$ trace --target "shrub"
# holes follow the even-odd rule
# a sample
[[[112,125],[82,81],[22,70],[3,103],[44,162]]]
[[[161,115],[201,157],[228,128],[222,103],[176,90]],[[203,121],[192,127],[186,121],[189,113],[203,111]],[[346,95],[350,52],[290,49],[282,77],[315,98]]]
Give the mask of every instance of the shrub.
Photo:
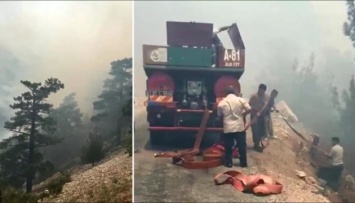
[[[57,174],[59,175],[54,176],[52,180],[49,182],[47,187],[50,194],[53,195],[57,195],[62,192],[63,186],[66,183],[71,181],[71,174],[68,172],[61,172]]]
[[[103,150],[103,143],[100,137],[97,132],[97,131],[94,130],[90,133],[88,141],[88,145],[84,147],[82,151],[81,160],[83,164],[90,163],[91,163],[93,167],[97,161],[98,162],[104,158],[105,154]]]
[[[38,197],[32,194],[27,194],[24,192],[23,191],[8,187],[9,188],[3,188],[2,191],[2,202],[5,203],[15,203],[19,202],[24,203],[37,203],[39,199]]]
[[[125,138],[124,139],[125,153],[129,155],[131,158],[132,154],[132,136],[131,134],[127,134]]]

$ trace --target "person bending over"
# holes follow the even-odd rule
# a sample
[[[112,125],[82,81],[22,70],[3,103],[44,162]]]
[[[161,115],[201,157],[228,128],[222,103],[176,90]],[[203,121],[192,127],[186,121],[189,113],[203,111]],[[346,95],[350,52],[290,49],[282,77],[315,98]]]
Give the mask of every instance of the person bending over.
[[[270,94],[270,98],[269,98],[267,103],[263,108],[259,114],[258,112],[258,116],[262,115],[265,116],[265,129],[266,127],[264,138],[266,139],[270,137],[271,138],[276,138],[275,134],[274,136],[272,117],[271,118],[271,113],[274,109],[276,112],[280,112],[276,109],[275,104],[275,99],[278,95],[278,91],[275,89],[273,89]]]

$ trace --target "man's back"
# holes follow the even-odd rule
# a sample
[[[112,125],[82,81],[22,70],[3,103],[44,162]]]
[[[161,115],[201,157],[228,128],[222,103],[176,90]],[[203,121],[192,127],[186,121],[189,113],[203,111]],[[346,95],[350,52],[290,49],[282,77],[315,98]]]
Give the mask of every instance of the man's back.
[[[330,153],[331,159],[331,164],[334,166],[343,164],[343,147],[342,147],[338,144],[334,145],[331,149]]]
[[[244,99],[233,94],[230,94],[222,100],[218,105],[219,110],[223,115],[224,134],[225,133],[240,132],[244,131],[243,111],[246,109],[250,108],[248,104]]]

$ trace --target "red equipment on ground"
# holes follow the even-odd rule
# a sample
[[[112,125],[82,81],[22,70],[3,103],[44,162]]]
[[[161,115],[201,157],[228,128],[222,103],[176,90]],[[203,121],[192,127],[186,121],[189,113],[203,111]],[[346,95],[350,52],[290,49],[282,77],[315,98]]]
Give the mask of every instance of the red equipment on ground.
[[[214,181],[216,185],[230,184],[232,185],[238,190],[242,192],[248,192],[252,193],[256,195],[263,195],[278,194],[282,193],[283,187],[283,185],[278,182],[271,177],[266,175],[259,174],[251,175],[247,175],[242,173],[238,171],[226,171],[226,172],[218,174],[214,177]],[[227,177],[224,181],[220,182],[218,181],[221,176],[227,176]]]

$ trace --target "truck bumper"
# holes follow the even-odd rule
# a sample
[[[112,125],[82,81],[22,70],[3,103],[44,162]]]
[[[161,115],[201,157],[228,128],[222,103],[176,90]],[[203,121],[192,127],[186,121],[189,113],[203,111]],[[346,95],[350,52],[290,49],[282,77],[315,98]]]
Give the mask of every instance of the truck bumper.
[[[197,127],[148,127],[148,130],[151,131],[192,131],[190,132],[196,131],[196,132],[201,128]],[[206,131],[211,132],[221,132],[221,133],[223,132],[223,128],[206,128]]]

